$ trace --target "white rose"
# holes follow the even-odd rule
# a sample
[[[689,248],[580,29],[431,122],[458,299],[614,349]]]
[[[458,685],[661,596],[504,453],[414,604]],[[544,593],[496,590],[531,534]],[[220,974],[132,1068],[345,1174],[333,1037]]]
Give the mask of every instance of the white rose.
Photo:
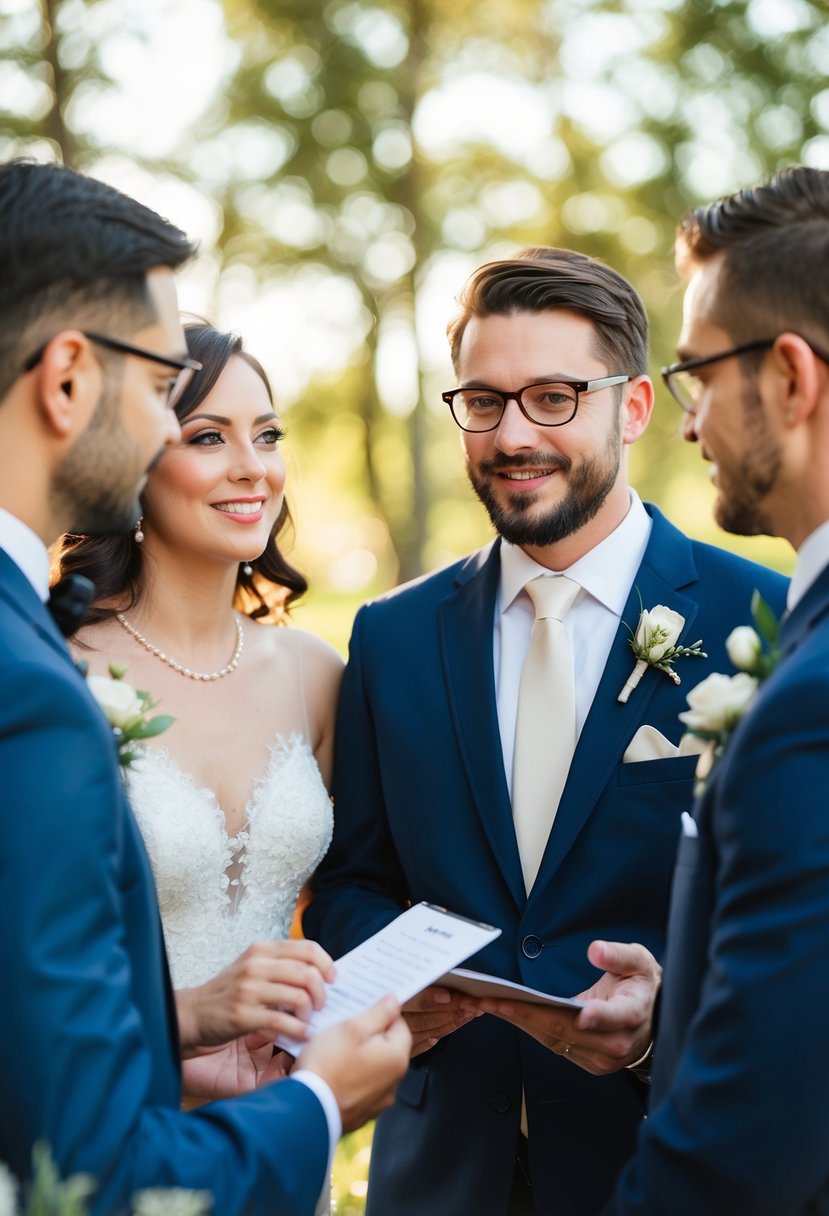
[[[751,671],[755,665],[762,651],[762,643],[760,637],[751,626],[739,626],[732,631],[726,641],[726,650],[733,665],[743,671]]]
[[[107,718],[111,726],[126,730],[139,720],[144,710],[144,704],[130,684],[119,679],[91,676],[87,682],[90,690]]]
[[[687,698],[689,709],[677,716],[691,730],[715,732],[731,727],[744,715],[754,698],[758,685],[758,680],[743,672],[730,677],[720,673],[713,673],[688,693]]]
[[[212,1208],[212,1197],[209,1191],[193,1191],[181,1188],[165,1189],[154,1188],[137,1192],[133,1200],[135,1216],[205,1216]]]
[[[653,609],[643,611],[638,625],[635,639],[638,647],[644,652],[642,656],[652,663],[658,663],[669,649],[675,645],[686,621],[682,615],[663,605],[656,605]],[[661,629],[658,642],[654,643],[654,631]]]
[[[14,1177],[4,1164],[0,1163],[0,1216],[15,1216],[17,1209],[16,1199],[17,1195],[17,1185]]]

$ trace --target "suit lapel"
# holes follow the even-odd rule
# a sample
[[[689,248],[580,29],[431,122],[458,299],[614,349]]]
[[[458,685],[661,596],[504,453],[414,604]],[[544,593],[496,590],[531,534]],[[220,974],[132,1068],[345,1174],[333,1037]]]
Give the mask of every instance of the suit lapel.
[[[829,567],[826,567],[811,586],[807,590],[804,596],[784,620],[781,632],[781,646],[783,658],[793,652],[805,639],[817,623],[829,610]]]
[[[523,906],[526,898],[512,818],[510,799],[504,769],[497,713],[493,658],[493,624],[500,570],[499,547],[497,543],[470,558],[459,574],[457,590],[440,605],[438,623],[443,666],[450,708],[465,772],[489,841],[517,905]]]
[[[625,705],[618,701],[618,696],[636,661],[628,640],[638,623],[641,610],[662,603],[682,614],[686,620],[679,642],[689,646],[696,638],[692,632],[699,605],[678,589],[696,581],[696,571],[690,541],[653,508],[648,508],[653,518],[652,534],[631,591],[599,685],[576,748],[568,778],[533,892],[540,891],[572,846],[634,734],[647,718],[647,709],[660,681],[669,679],[664,673],[648,669]]]

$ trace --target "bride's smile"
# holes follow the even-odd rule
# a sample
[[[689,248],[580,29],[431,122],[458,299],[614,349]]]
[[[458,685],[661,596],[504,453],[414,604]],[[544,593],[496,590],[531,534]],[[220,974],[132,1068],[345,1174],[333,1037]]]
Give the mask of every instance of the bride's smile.
[[[286,469],[279,445],[283,433],[262,379],[242,356],[232,356],[205,397],[183,421],[181,438],[159,462],[144,495],[148,553],[158,545],[187,554],[234,562],[247,562],[262,553],[283,506]]]

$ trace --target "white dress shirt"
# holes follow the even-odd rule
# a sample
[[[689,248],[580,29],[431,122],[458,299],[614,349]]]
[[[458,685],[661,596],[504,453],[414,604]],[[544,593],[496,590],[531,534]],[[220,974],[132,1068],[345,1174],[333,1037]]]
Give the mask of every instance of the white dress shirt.
[[[811,533],[799,548],[795,567],[787,594],[787,608],[790,612],[801,599],[829,563],[829,519]]]
[[[49,559],[46,546],[37,534],[14,515],[0,507],[0,546],[16,564],[32,585],[38,596],[44,603],[49,598]]]
[[[564,622],[573,655],[576,702],[576,730],[578,738],[588,714],[616,636],[621,617],[650,537],[651,521],[636,492],[630,490],[631,506],[623,521],[603,541],[561,573],[579,584],[581,589]],[[540,575],[550,575],[550,571],[533,560],[522,548],[502,542],[500,586],[495,609],[493,648],[497,708],[505,772],[511,794],[515,734],[520,680],[534,619],[532,603],[524,588],[527,582]]]

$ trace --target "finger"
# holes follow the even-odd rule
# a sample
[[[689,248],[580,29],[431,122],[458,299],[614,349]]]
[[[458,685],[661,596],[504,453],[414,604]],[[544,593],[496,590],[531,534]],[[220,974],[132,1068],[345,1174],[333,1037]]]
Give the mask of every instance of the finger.
[[[389,1030],[400,1015],[401,1011],[399,1003],[392,994],[386,994],[368,1009],[350,1020],[355,1029],[366,1038],[384,1033]]]
[[[463,1025],[479,1016],[480,1011],[476,1010],[471,1011],[458,1008],[450,1007],[446,1008],[438,1008],[432,1011],[423,1013],[410,1013],[404,1009],[403,1014],[410,1029],[414,1033],[430,1032],[448,1025],[455,1027]]]
[[[537,1005],[532,1003],[488,999],[481,1002],[484,1012],[492,1013],[518,1026],[535,1032],[539,1031],[544,1033],[548,1039],[565,1041],[573,1037],[573,1028],[575,1024],[575,1014],[563,1010]]]
[[[425,1029],[420,1029],[409,1026],[410,1033],[412,1034],[413,1040],[419,1043],[428,1042],[431,1047],[440,1039],[452,1033],[461,1028],[464,1023],[448,1022],[436,1027]]]
[[[309,1002],[316,1009],[322,1008],[326,999],[325,981],[316,967],[305,962],[285,959],[278,962],[274,961],[270,962],[264,979],[267,986],[258,990],[257,996],[265,995],[265,1003],[272,1005],[285,1003],[293,1006],[294,1002]]]
[[[589,961],[597,968],[619,976],[642,974],[650,975],[659,971],[659,966],[654,957],[644,946],[638,943],[625,943],[596,940],[589,945],[587,953]]]
[[[277,942],[282,954],[288,947],[288,957],[295,957],[315,967],[326,980],[330,982],[334,973],[334,963],[330,955],[315,941],[304,939]]]
[[[288,1074],[284,1053],[279,1053],[273,1057],[257,1076],[256,1083],[257,1088],[266,1084],[283,1079]]]
[[[637,1032],[650,1022],[651,1002],[621,994],[608,1000],[588,1000],[578,1015],[574,1024],[581,1030],[604,1034],[629,1034]]]
[[[270,1029],[269,1042],[282,1035],[300,1042],[306,1042],[310,1036],[309,1026],[305,1022],[286,1012],[281,1011],[274,1014]]]
[[[437,1006],[445,1007],[450,1005],[458,1008],[462,999],[460,995],[445,988],[432,986],[423,990],[404,1004],[404,1011],[430,1010]]]
[[[412,1042],[412,1037],[404,1019],[399,1017],[392,1022],[386,1032],[386,1037],[391,1046],[396,1050],[401,1051],[407,1056]]]
[[[311,967],[328,982],[334,977],[334,966],[331,958],[318,943],[302,939],[294,940],[255,942],[243,953],[237,961],[241,968],[254,974],[267,973],[274,964],[295,964]]]

